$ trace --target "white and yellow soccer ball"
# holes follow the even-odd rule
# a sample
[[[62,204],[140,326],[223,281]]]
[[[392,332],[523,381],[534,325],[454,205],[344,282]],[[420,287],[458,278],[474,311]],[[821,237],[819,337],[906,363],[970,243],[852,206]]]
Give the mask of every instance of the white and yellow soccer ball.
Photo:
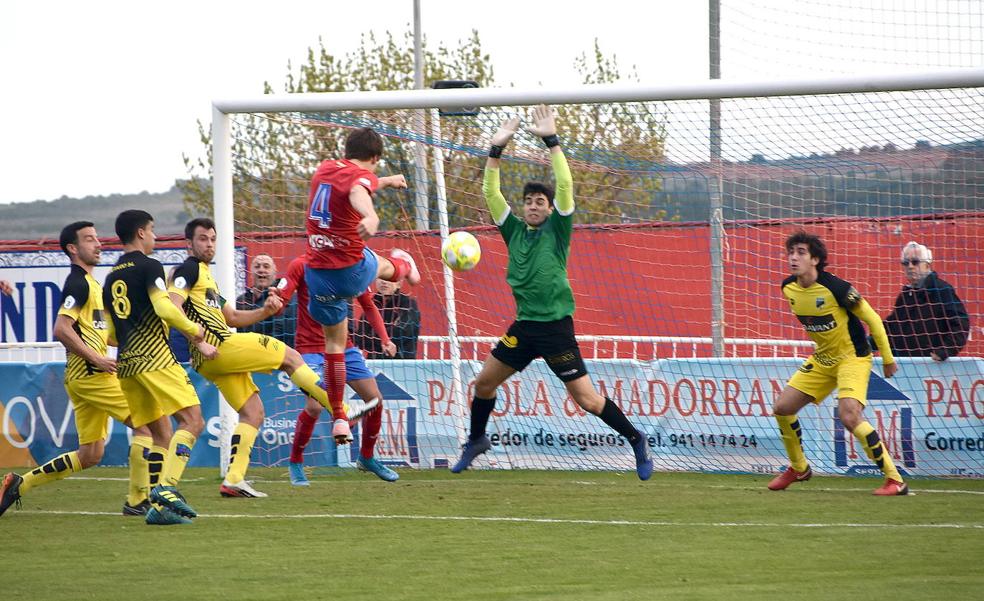
[[[472,234],[465,231],[458,231],[450,234],[441,246],[441,254],[443,262],[454,271],[465,271],[474,268],[478,263],[481,257],[481,248],[479,242]]]

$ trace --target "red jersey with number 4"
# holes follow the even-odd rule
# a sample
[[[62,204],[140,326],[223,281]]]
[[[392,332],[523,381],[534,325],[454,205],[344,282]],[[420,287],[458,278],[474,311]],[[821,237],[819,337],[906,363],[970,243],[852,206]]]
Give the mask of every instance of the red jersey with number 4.
[[[306,229],[308,241],[307,257],[309,266],[318,269],[342,269],[353,265],[362,260],[365,243],[358,234],[357,227],[362,217],[350,202],[349,195],[354,186],[363,186],[372,195],[378,187],[378,179],[375,174],[347,160],[328,160],[321,163],[312,179]]]

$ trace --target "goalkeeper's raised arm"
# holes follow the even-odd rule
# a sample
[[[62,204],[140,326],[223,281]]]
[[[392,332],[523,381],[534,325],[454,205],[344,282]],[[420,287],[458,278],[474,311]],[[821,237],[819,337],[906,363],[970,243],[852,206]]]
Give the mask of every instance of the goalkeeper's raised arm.
[[[570,215],[574,210],[573,187],[572,176],[565,156],[560,146],[560,142],[557,134],[555,114],[551,107],[544,105],[538,105],[533,112],[534,125],[526,129],[531,133],[541,138],[546,146],[550,149],[556,188],[554,196],[554,205],[561,215]]]
[[[497,225],[501,225],[510,213],[510,209],[500,189],[499,167],[501,154],[518,129],[520,119],[516,117],[505,120],[492,137],[491,144],[485,169],[483,183],[483,194],[493,220]]]
[[[532,115],[533,125],[527,128],[530,133],[541,138],[550,151],[555,180],[556,190],[537,182],[530,182],[524,189],[524,203],[531,192],[542,193],[554,206],[545,208],[534,207],[525,220],[529,226],[539,226],[555,206],[559,214],[566,217],[573,213],[574,208],[572,176],[556,132],[555,116],[552,107],[541,105],[534,108]],[[500,188],[499,168],[502,153],[518,129],[519,118],[506,119],[492,137],[491,145],[486,165],[483,183],[483,193],[494,222],[501,227],[511,212]]]

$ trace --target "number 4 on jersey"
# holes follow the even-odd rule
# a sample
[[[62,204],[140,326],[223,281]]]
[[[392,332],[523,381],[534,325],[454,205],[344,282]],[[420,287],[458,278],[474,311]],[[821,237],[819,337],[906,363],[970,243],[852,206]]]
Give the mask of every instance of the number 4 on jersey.
[[[325,183],[320,184],[312,201],[309,212],[309,219],[319,221],[320,226],[326,228],[330,226],[331,222],[331,214],[329,210],[329,201],[332,188],[331,184]]]

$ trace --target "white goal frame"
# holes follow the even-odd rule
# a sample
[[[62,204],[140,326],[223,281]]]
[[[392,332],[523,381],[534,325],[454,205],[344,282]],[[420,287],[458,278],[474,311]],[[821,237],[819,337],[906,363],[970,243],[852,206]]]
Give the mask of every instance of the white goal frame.
[[[628,84],[585,85],[563,88],[497,88],[318,93],[267,95],[245,98],[214,100],[212,106],[212,166],[214,217],[218,239],[215,260],[216,280],[221,290],[235,290],[236,280],[233,198],[232,146],[230,115],[241,113],[314,112],[353,110],[436,109],[461,107],[526,106],[541,104],[571,104],[697,100],[715,100],[740,98],[885,92],[984,87],[984,69],[976,68],[802,79],[733,81],[713,80],[660,85]],[[713,195],[709,218],[712,291],[712,337],[716,355],[722,354],[724,348],[722,251],[723,241],[723,219],[719,195]],[[460,362],[460,347],[456,330],[453,277],[445,266],[444,281],[449,322],[450,357],[456,375]],[[228,404],[220,401],[221,432],[220,465],[224,474],[229,458],[229,442],[236,417]],[[439,183],[438,188],[439,227],[442,240],[448,236],[448,214]],[[435,165],[441,166],[439,155],[434,157]]]

